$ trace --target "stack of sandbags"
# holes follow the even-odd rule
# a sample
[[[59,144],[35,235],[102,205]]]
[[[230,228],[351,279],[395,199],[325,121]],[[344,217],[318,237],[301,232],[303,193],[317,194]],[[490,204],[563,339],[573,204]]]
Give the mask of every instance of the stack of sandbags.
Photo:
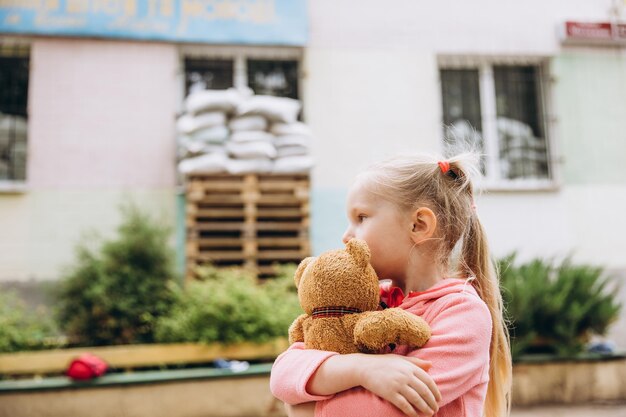
[[[226,154],[225,143],[231,134],[227,126],[228,117],[234,113],[243,100],[242,93],[234,89],[226,90],[206,90],[194,92],[188,96],[185,102],[185,114],[179,118],[177,123],[178,137],[178,155],[181,160],[178,167],[182,173],[197,172],[200,168],[203,172],[212,173],[222,172],[225,170]]]
[[[231,136],[226,146],[230,160],[227,166],[228,173],[236,174],[250,172],[259,172],[266,173],[271,172],[273,166],[272,161],[276,154],[276,150],[272,142],[274,138],[266,131],[268,124],[267,120],[263,117],[259,115],[238,115],[231,119],[229,126],[231,130]]]
[[[277,173],[297,173],[308,172],[313,166],[313,159],[310,154],[312,138],[312,134],[309,128],[303,123],[295,121],[291,123],[278,122],[272,125],[271,132],[275,137],[274,141],[277,151],[277,155],[274,163],[274,167],[273,171]]]
[[[299,101],[287,98],[268,96],[257,96],[230,88],[229,90],[207,90],[194,92],[185,100],[186,114],[180,118],[177,125],[179,133],[179,169],[182,174],[227,172],[233,174],[239,174],[252,172],[263,173],[297,173],[308,172],[314,164],[309,154],[312,136],[307,126],[297,120],[300,109]]]

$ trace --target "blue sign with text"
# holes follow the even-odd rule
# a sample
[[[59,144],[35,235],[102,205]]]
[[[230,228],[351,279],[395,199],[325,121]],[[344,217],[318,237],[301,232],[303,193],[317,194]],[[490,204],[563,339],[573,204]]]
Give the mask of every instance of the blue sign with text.
[[[305,45],[307,40],[308,24],[306,0],[0,0],[0,33],[64,36],[117,38],[181,42],[215,43],[226,44]]]

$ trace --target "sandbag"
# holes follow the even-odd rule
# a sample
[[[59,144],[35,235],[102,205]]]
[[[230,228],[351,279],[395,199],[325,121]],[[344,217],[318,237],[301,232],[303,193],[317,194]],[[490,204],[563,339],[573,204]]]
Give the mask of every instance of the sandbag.
[[[225,90],[204,90],[191,93],[185,100],[185,107],[186,111],[192,114],[216,110],[231,113],[235,111],[242,102],[244,98],[240,92],[233,88]]]
[[[186,114],[180,117],[177,122],[177,128],[179,132],[186,134],[190,134],[198,130],[226,124],[226,116],[224,112],[216,111],[213,112],[202,113],[197,115]]]
[[[262,131],[237,131],[232,134],[230,138],[231,141],[240,143],[245,142],[262,141],[271,142],[274,140],[274,136],[272,134]]]
[[[301,156],[308,155],[309,151],[308,147],[300,146],[286,146],[277,148],[277,153],[276,157],[279,158],[294,156]]]
[[[247,116],[242,116],[233,118],[229,123],[229,128],[234,131],[265,131],[268,126],[268,122],[266,118],[260,115],[249,115]]]
[[[286,135],[299,135],[313,137],[312,133],[309,127],[305,124],[301,122],[296,122],[292,123],[273,123],[270,129],[270,132],[277,136]]]
[[[311,143],[311,137],[300,135],[286,135],[282,136],[276,136],[274,139],[274,143],[276,147],[297,146],[310,147]]]
[[[266,158],[259,158],[257,159],[231,159],[227,160],[226,167],[228,173],[235,175],[235,174],[256,173],[268,173],[272,171],[273,164],[272,161]]]
[[[239,143],[230,141],[226,144],[226,148],[229,154],[235,158],[242,159],[271,158],[276,157],[277,153],[275,146],[267,141],[261,141],[243,142]]]
[[[225,153],[221,153],[212,153],[192,158],[185,159],[179,163],[178,168],[180,172],[184,174],[199,173],[219,173],[225,171],[228,158]]]
[[[198,130],[189,135],[190,140],[197,142],[214,143],[223,143],[228,139],[230,132],[226,126],[221,125]]]
[[[277,173],[308,173],[314,165],[314,161],[312,156],[308,155],[306,156],[293,156],[289,157],[279,158],[275,160],[272,172]]]
[[[244,101],[238,106],[237,115],[260,115],[265,117],[269,120],[275,122],[291,123],[296,122],[301,106],[299,101],[290,98],[269,96],[257,95],[250,98]]]

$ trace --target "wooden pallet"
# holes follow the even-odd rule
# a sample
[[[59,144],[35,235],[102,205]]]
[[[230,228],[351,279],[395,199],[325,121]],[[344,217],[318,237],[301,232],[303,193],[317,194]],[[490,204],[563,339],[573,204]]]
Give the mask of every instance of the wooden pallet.
[[[264,276],[275,274],[274,263],[297,263],[310,254],[309,231],[309,197],[310,181],[308,175],[266,175],[262,174],[222,175],[195,175],[188,177],[186,190],[187,204],[186,222],[187,236],[186,254],[189,276],[196,266],[209,263],[218,266],[242,266]]]

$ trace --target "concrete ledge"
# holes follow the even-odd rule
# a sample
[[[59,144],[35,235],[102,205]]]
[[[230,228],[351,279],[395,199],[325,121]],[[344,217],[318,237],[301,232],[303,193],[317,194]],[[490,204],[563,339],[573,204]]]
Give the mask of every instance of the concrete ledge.
[[[154,417],[277,417],[285,415],[282,404],[271,396],[269,388],[269,374],[272,364],[258,364],[239,374],[224,369],[202,368],[179,370],[149,371],[108,375],[92,382],[76,383],[62,377],[9,381],[0,381],[0,417],[27,417],[41,415],[52,417],[78,416],[103,417],[113,416]],[[546,404],[575,404],[614,401],[626,401],[626,357],[622,356],[605,357],[601,360],[564,360],[557,362],[537,358],[533,362],[517,363],[514,367],[513,402],[516,407]]]
[[[57,417],[76,416],[103,417],[122,416],[145,417],[244,417],[261,416],[272,417],[285,416],[282,404],[272,396],[269,387],[269,364],[253,366],[247,373],[233,373],[229,371],[212,369],[198,369],[174,371],[139,372],[135,374],[109,375],[91,383],[73,383],[64,378],[45,378],[40,381],[5,381],[0,396],[0,417],[29,417],[36,416]]]
[[[626,359],[623,354],[611,357],[604,357],[600,360],[585,359],[550,361],[545,360],[529,361],[518,363],[514,366],[513,389],[513,404],[517,406],[525,406],[547,404],[575,404],[595,402],[618,401],[626,401]]]
[[[269,376],[272,364],[253,364],[246,371],[234,372],[228,369],[208,368],[187,369],[177,370],[145,371],[139,372],[110,374],[88,381],[74,381],[67,377],[55,377],[0,381],[0,395],[10,393],[32,391],[47,391],[52,390],[97,388],[115,386],[167,383],[204,379],[206,380],[230,378],[247,378],[259,376]]]

